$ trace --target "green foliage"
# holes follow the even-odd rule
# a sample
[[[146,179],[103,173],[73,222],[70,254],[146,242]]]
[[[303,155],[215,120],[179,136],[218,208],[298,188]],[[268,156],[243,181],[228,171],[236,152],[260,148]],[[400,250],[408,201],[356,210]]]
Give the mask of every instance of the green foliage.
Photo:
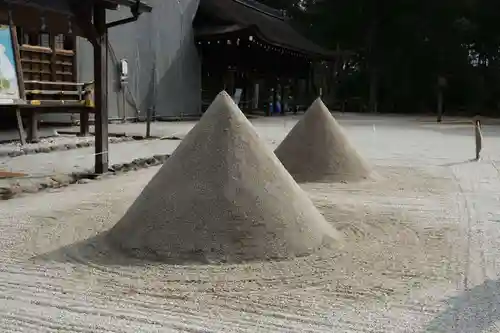
[[[435,110],[438,76],[446,77],[448,84],[444,91],[447,111],[464,109],[470,112],[496,113],[500,104],[500,0],[281,0],[265,0],[266,5],[285,10],[311,39],[330,49],[339,48],[355,52],[349,69],[352,73],[341,80],[340,92],[367,100],[371,75],[376,72],[379,77],[377,90],[380,109],[393,112],[407,112],[427,110]]]

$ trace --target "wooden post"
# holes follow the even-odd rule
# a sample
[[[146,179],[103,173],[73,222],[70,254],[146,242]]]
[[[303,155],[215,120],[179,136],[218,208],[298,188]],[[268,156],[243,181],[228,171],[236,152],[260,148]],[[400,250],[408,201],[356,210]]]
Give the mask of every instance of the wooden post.
[[[79,136],[84,137],[89,136],[89,111],[87,108],[83,108],[80,112],[80,129]]]
[[[97,39],[94,44],[94,69],[95,91],[95,172],[99,174],[107,172],[108,168],[108,109],[107,86],[107,41],[106,12],[104,6],[98,3],[94,3],[93,19],[95,30],[97,33]]]
[[[442,122],[443,108],[443,92],[441,87],[438,88],[437,99],[437,122]]]
[[[280,86],[281,104],[281,108],[280,113],[281,115],[285,115],[286,113],[285,107],[286,107],[288,97],[286,95],[286,82],[285,78],[282,77],[280,80],[281,85]]]
[[[442,118],[444,110],[444,91],[443,91],[447,84],[446,79],[444,76],[439,76],[438,79],[437,90],[438,88],[437,95],[437,122],[442,122]]]
[[[28,141],[32,143],[34,143],[39,142],[38,121],[38,113],[36,108],[32,108],[30,111],[29,118],[29,124]]]
[[[153,110],[152,107],[149,107],[147,110],[147,112],[146,117],[147,115],[146,122],[146,138],[150,138],[151,136],[151,123]]]
[[[21,145],[25,145],[26,143],[25,135],[24,130],[20,108],[17,106],[15,110],[16,110],[16,118],[18,131],[21,144]]]
[[[13,23],[12,18],[10,10],[8,16],[9,22],[9,26],[11,34],[13,51],[14,51],[15,62],[17,79],[18,83],[19,95],[20,100],[25,101],[26,99],[24,83],[23,75],[21,65],[21,60],[20,56],[18,40],[17,31]],[[20,141],[22,146],[26,144],[26,140],[24,128],[22,121],[22,114],[21,110],[19,106],[15,107],[16,114],[16,118]]]
[[[273,93],[272,97],[273,103],[273,107],[271,113],[273,116],[277,109],[278,96],[279,92],[279,79],[276,77],[274,77],[273,80]]]
[[[264,111],[265,113],[265,117],[270,116],[270,110],[271,106],[269,105],[273,102],[272,99],[272,93],[271,86],[270,81],[271,83],[271,77],[267,74],[266,74],[264,83],[262,91],[263,100],[263,104],[265,107]]]

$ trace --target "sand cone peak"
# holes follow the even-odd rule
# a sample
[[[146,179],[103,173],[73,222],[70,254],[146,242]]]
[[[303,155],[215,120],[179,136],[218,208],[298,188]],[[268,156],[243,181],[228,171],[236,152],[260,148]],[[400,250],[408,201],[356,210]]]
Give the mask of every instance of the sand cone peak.
[[[371,173],[369,166],[350,144],[342,129],[320,98],[314,101],[300,121],[293,128],[275,151],[276,155],[294,178],[299,182],[332,181],[352,181],[366,179]]]
[[[220,93],[198,123],[188,134],[172,155],[148,184],[120,221],[109,231],[108,238],[114,245],[139,257],[148,256],[158,260],[201,260],[211,262],[237,262],[249,260],[291,257],[310,253],[327,242],[332,243],[339,235],[335,229],[327,223],[307,196],[296,183],[272,152],[258,136],[251,124],[226,93]]]

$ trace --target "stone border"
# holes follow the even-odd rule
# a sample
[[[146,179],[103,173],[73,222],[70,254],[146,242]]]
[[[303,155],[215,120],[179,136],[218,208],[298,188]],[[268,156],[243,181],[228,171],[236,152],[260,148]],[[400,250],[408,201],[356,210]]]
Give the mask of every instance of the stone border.
[[[90,141],[85,141],[74,143],[54,145],[50,146],[34,147],[23,147],[19,150],[11,151],[0,151],[0,158],[5,157],[15,157],[25,155],[29,155],[43,153],[49,153],[55,151],[61,151],[77,149],[81,148],[85,148],[94,146],[94,140]],[[137,141],[144,140],[147,138],[140,136],[122,136],[118,137],[112,137],[108,140],[110,144],[126,142],[131,141]],[[156,138],[150,138],[153,139],[158,139]]]
[[[22,178],[10,179],[12,183],[4,185],[0,185],[0,200],[8,200],[25,193],[36,193],[43,190],[65,187],[72,184],[84,184],[94,180],[102,179],[108,176],[124,173],[163,164],[170,155],[157,155],[147,158],[141,158],[135,159],[129,163],[119,164],[114,164],[109,168],[109,172],[102,175],[98,175],[91,171],[86,171],[35,178]]]

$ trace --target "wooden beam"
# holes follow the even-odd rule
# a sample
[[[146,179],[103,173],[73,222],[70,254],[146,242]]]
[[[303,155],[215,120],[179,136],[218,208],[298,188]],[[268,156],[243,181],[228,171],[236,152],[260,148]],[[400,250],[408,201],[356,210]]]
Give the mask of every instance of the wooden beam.
[[[92,18],[93,16],[91,12],[92,7],[86,6],[83,1],[78,3],[70,1],[67,1],[68,5],[73,13],[73,18],[81,32],[81,35],[87,39],[91,44],[95,46],[99,37],[99,34],[96,30],[95,20],[93,25],[92,22]],[[99,7],[99,4],[94,3],[94,8]],[[94,18],[95,16],[95,10],[94,12]]]
[[[97,39],[94,45],[94,70],[95,92],[95,172],[101,174],[108,171],[108,109],[107,86],[107,52],[108,46],[107,42],[106,11],[104,7],[94,3],[94,27],[97,34]]]

